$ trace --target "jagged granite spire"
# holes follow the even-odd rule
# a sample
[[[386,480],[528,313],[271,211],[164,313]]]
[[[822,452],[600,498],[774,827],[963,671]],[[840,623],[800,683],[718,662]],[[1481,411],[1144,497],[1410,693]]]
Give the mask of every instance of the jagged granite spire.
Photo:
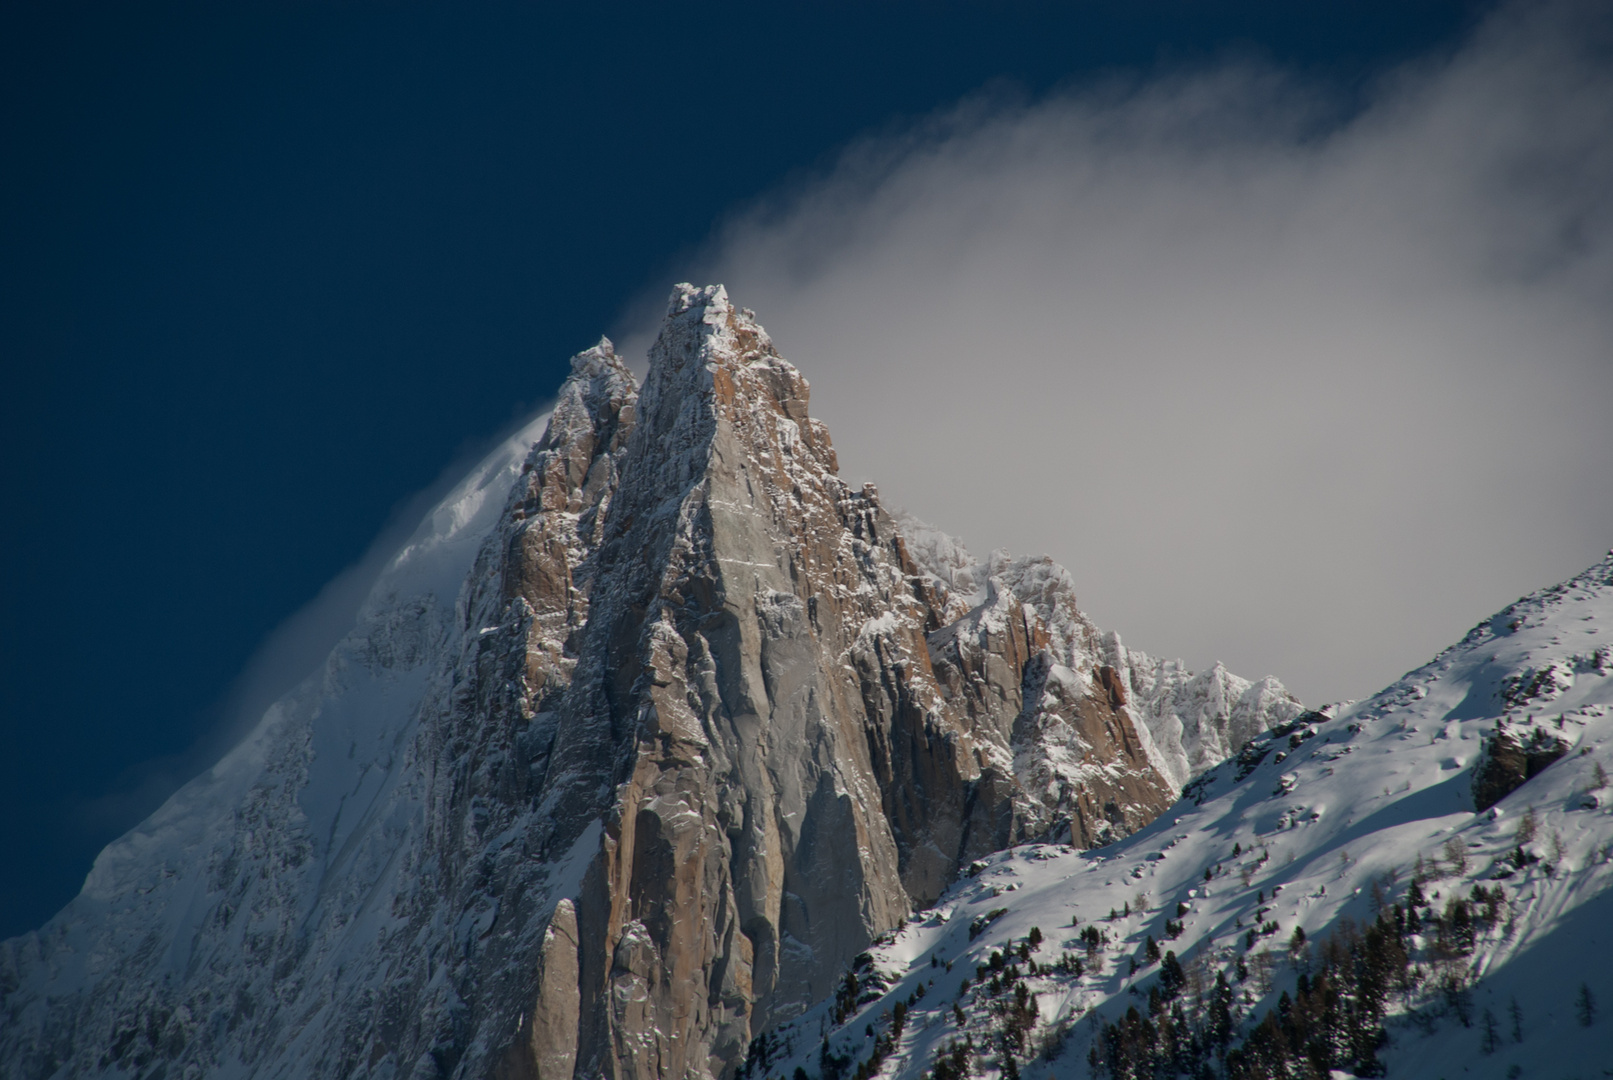
[[[351,1077],[729,1077],[754,1037],[828,995],[847,962],[981,855],[1030,838],[1096,845],[1140,828],[1173,800],[1177,783],[1127,696],[1141,668],[1079,615],[1067,574],[1047,560],[991,561],[966,588],[958,565],[915,558],[871,485],[855,491],[840,479],[827,429],[808,414],[808,384],[720,286],[674,290],[642,390],[606,340],[578,356],[541,439],[529,432],[481,467],[435,513],[378,584],[359,624],[322,672],[274,708],[249,743],[104,855],[84,894],[43,930],[0,947],[0,1076],[132,1074]]]

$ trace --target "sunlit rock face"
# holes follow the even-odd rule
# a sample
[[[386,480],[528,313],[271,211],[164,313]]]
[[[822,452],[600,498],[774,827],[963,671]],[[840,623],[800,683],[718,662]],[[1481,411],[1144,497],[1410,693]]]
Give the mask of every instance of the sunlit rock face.
[[[1078,612],[1069,574],[1046,559],[974,558],[942,533],[890,516],[873,488],[841,482],[827,429],[808,414],[808,384],[720,287],[676,288],[641,388],[606,341],[577,357],[548,424],[490,458],[437,509],[377,585],[355,629],[318,673],[274,708],[248,742],[101,856],[82,896],[42,930],[0,947],[0,1076],[30,1077],[146,1074],[357,1077],[728,1077],[753,1038],[829,995],[848,960],[948,885],[971,860],[1027,839],[1101,845],[1139,829],[1170,804],[1192,766],[1300,709],[1278,686],[1183,672],[1123,648]]]
[[[1035,611],[1006,591],[953,620],[935,580],[918,568],[873,489],[852,490],[839,479],[828,432],[808,414],[808,386],[747,312],[734,308],[720,288],[677,291],[652,358],[590,573],[589,618],[576,642],[577,664],[558,704],[545,784],[576,836],[596,814],[607,821],[579,896],[578,1070],[647,1077],[722,1072],[740,1061],[751,1036],[830,993],[845,963],[879,933],[940,894],[961,863],[1027,837],[1120,835],[1155,816],[1175,794],[1150,762],[1130,718],[1048,654],[1049,632]],[[1016,780],[1015,756],[1046,757],[1054,748],[1070,760],[1042,770],[1034,787]]]

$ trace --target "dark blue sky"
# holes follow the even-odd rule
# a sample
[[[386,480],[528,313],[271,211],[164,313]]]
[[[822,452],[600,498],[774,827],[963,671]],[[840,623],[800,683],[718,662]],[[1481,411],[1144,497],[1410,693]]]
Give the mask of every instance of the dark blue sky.
[[[612,5],[607,13],[482,4],[473,10],[376,4],[6,5],[0,12],[0,433],[5,468],[0,665],[0,938],[37,926],[75,894],[97,849],[155,806],[220,729],[232,684],[265,636],[355,560],[412,496],[546,397],[564,374],[566,357],[621,321],[626,303],[672,282],[727,212],[829,162],[847,140],[919,117],[993,82],[1030,96],[1117,70],[1146,74],[1241,53],[1302,69],[1347,91],[1388,64],[1456,41],[1479,5],[1431,1],[1131,3]]]

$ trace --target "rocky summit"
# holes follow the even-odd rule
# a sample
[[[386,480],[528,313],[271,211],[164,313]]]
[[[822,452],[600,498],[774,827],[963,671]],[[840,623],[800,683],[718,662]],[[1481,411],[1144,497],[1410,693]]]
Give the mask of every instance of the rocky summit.
[[[1249,684],[1218,667],[1198,675],[1128,648],[1078,611],[1071,575],[1046,558],[974,557],[938,530],[888,511],[874,488],[843,483],[827,428],[809,414],[809,384],[720,286],[674,289],[642,386],[606,340],[576,357],[553,410],[474,469],[393,559],[327,664],[271,709],[243,744],[99,857],[81,895],[41,930],[0,945],[0,1076],[71,1077],[733,1077],[759,1038],[832,998],[849,965],[879,937],[936,900],[978,859],[1030,840],[1090,850],[1136,833],[1173,804],[1185,783],[1302,708],[1273,679]]]

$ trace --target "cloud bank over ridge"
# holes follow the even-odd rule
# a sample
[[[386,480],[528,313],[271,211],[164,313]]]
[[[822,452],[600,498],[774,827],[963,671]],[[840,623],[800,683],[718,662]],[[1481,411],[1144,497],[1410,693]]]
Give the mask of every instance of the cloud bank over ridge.
[[[1086,610],[1139,646],[1202,666],[1219,659],[1249,678],[1274,673],[1309,702],[1367,695],[1427,657],[1501,602],[1580,570],[1613,543],[1613,16],[1593,5],[1527,5],[1495,11],[1457,51],[1387,74],[1345,113],[1329,88],[1246,62],[1080,89],[1030,103],[985,95],[912,128],[852,146],[832,170],[731,218],[710,249],[676,269],[694,279],[724,281],[814,383],[813,411],[831,426],[847,478],[876,480],[887,498],[976,546],[1048,552],[1073,570]]]

